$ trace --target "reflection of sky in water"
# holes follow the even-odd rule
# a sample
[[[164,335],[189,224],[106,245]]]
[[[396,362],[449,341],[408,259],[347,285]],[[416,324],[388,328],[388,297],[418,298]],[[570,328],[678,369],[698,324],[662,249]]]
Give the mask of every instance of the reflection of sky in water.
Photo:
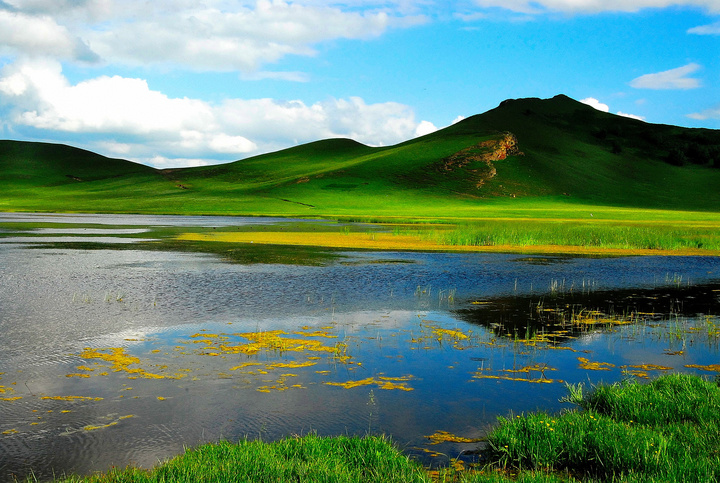
[[[498,415],[538,409],[558,410],[566,388],[560,383],[542,384],[472,376],[539,378],[541,372],[509,373],[527,366],[544,367],[545,378],[574,382],[622,379],[623,365],[655,364],[690,371],[684,365],[718,363],[717,339],[707,337],[708,325],[701,316],[605,328],[589,327],[558,344],[573,350],[550,350],[543,344],[533,346],[495,335],[489,324],[531,315],[533,302],[561,305],[565,299],[549,293],[551,286],[575,293],[589,287],[595,303],[621,295],[611,289],[645,290],[643,298],[661,297],[666,287],[673,287],[672,297],[682,297],[676,286],[707,284],[703,313],[716,307],[720,260],[708,258],[549,258],[512,255],[393,253],[346,253],[346,258],[323,267],[228,264],[211,255],[125,250],[30,249],[9,244],[0,245],[0,373],[1,397],[23,397],[15,401],[0,401],[3,416],[0,433],[0,479],[32,470],[40,476],[67,470],[84,472],[131,463],[149,465],[182,451],[183,446],[225,438],[258,437],[269,439],[312,431],[325,435],[384,431],[411,453],[421,457],[429,442],[423,437],[441,429],[469,437],[481,436]],[[230,346],[246,342],[238,333],[274,330],[288,332],[281,337],[323,341],[328,346],[342,345],[347,362],[323,352],[261,350],[253,355],[207,350],[222,344],[193,343],[212,333]],[[120,348],[141,362],[130,367],[161,375],[186,374],[180,379],[147,379],[126,371],[103,370],[94,363],[112,364],[77,356],[86,348]],[[591,371],[579,368],[578,357],[615,364],[609,371]],[[411,391],[381,389],[382,377],[396,378]],[[447,443],[430,448],[452,455],[470,447]],[[349,389],[325,384],[369,379],[374,383]],[[101,401],[40,399],[68,395],[103,397]],[[271,367],[274,363],[315,362],[308,367]],[[435,329],[457,330],[469,338],[457,340]],[[319,330],[337,338],[307,335]],[[237,369],[244,363],[261,364]]]

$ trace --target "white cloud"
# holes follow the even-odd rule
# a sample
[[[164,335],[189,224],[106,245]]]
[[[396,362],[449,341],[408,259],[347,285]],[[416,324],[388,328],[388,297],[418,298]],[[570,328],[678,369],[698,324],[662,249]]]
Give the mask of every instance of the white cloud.
[[[315,44],[337,39],[366,39],[380,36],[391,27],[402,28],[426,21],[425,17],[401,13],[410,10],[398,2],[388,7],[382,2],[367,6],[362,2],[310,1],[258,0],[248,1],[208,0],[201,2],[186,0],[161,1],[129,0],[118,2],[107,0],[5,0],[0,3],[0,53],[19,55],[42,55],[65,59],[119,63],[134,65],[162,64],[198,70],[251,72],[288,55],[310,56],[315,54]]]
[[[634,88],[643,89],[665,90],[670,89],[693,89],[701,86],[700,80],[687,76],[699,70],[701,66],[695,63],[691,63],[684,66],[662,72],[643,75],[631,81],[630,86]]]
[[[590,106],[597,110],[608,113],[610,112],[610,108],[608,105],[601,102],[595,98],[589,97],[578,101]],[[625,113],[619,110],[616,114],[620,116],[643,121],[646,119],[644,117],[632,114]]]
[[[698,113],[687,114],[687,117],[698,120],[720,119],[720,105],[707,109]]]
[[[423,136],[437,131],[438,129],[434,124],[428,121],[423,120],[416,126],[415,133],[417,137]]]
[[[691,6],[703,8],[711,12],[720,12],[720,0],[595,0],[474,0],[479,7],[497,7],[511,10],[517,12],[531,14],[538,14],[553,11],[576,13],[593,13],[609,11],[634,12],[647,8],[664,8],[674,6]]]
[[[80,39],[75,36],[65,27],[56,23],[50,16],[32,16],[17,12],[9,11],[0,9],[0,52],[12,53],[18,51],[28,55],[54,56],[59,58],[90,61],[98,60],[97,56]]]
[[[707,25],[695,27],[688,30],[687,32],[691,34],[706,35],[720,35],[720,22],[715,22],[715,23]]]
[[[618,111],[617,114],[618,115],[620,116],[638,120],[643,121],[645,121],[646,118],[645,117],[632,114],[625,113],[621,111]]]
[[[284,81],[305,83],[310,81],[310,77],[307,73],[301,72],[282,72],[260,71],[247,73],[242,73],[240,77],[243,80],[253,81],[268,80],[280,80]]]
[[[72,85],[64,76],[59,63],[47,60],[34,60],[8,65],[0,71],[0,115],[11,128],[39,130],[54,137],[72,140],[93,137],[93,144],[84,147],[157,165],[168,166],[174,162],[198,164],[232,159],[326,138],[347,137],[369,145],[392,145],[436,128],[428,121],[416,122],[413,110],[407,106],[391,102],[368,104],[361,98],[332,99],[308,105],[301,101],[279,101],[271,99],[228,99],[216,104],[196,99],[170,97],[151,88],[144,79],[102,76]]]
[[[603,103],[602,103],[596,99],[591,97],[589,97],[578,101],[580,102],[588,105],[594,108],[594,109],[599,110],[603,112],[609,112],[609,106]]]

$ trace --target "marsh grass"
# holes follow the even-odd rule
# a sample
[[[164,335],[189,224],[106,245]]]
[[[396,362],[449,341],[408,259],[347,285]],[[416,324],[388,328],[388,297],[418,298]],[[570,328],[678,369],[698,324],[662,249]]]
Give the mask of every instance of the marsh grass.
[[[428,233],[429,238],[446,245],[483,246],[528,246],[551,245],[594,247],[604,248],[653,250],[674,250],[691,249],[720,250],[720,232],[717,226],[698,225],[694,226],[677,226],[657,224],[611,223],[590,223],[568,220],[564,222],[526,219],[517,220],[496,220],[462,224],[453,229],[433,230]]]
[[[577,389],[571,397],[583,409],[552,415],[542,412],[499,419],[499,425],[488,437],[487,457],[498,467],[508,469],[557,472],[566,470],[579,478],[603,481],[693,481],[697,482],[716,481],[720,474],[720,425],[717,416],[720,412],[720,387],[695,376],[672,374],[660,377],[647,384],[628,382],[599,386],[579,399]]]

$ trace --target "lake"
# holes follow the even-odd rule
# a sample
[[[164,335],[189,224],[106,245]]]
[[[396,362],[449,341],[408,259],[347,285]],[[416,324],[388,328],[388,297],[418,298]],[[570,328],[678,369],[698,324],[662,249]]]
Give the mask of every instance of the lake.
[[[445,465],[450,457],[472,458],[480,444],[445,441],[446,432],[468,438],[483,438],[498,416],[542,409],[556,412],[569,406],[558,401],[567,394],[566,383],[596,383],[653,377],[672,370],[714,377],[719,370],[720,259],[711,257],[637,257],[607,258],[481,254],[349,251],[240,245],[182,245],[173,236],[188,230],[259,229],[270,224],[332,226],[333,222],[224,217],[0,214],[0,481],[32,474],[41,480],[65,473],[85,474],[127,464],[150,467],[192,446],[221,439],[258,438],[268,441],[291,435],[387,434],[408,454],[428,465]],[[367,224],[367,231],[385,229]]]

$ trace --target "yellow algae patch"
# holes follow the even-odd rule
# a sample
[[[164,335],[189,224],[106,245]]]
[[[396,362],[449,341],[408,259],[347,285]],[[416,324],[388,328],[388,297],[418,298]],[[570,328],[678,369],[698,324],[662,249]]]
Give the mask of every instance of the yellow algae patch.
[[[627,369],[625,368],[636,369],[642,371],[654,371],[652,370],[665,371],[674,369],[671,367],[652,364],[643,364],[641,365],[624,365],[620,368]]]
[[[647,372],[638,370],[625,370],[624,373],[627,374],[632,375],[636,377],[642,378],[649,379],[649,376]]]
[[[69,377],[67,378],[73,377],[86,378],[90,378],[91,376],[87,374],[75,373],[70,373],[72,374],[68,374],[64,377]]]
[[[158,396],[157,399],[158,401],[162,401],[166,400],[166,398],[161,396]]]
[[[117,420],[112,422],[104,425],[88,425],[83,427],[82,429],[86,431],[91,431],[108,428],[109,427],[117,425],[118,424]]]
[[[550,383],[559,382],[561,383],[565,381],[560,380],[556,380],[544,378],[536,378],[532,379],[524,378],[520,378],[505,376],[490,375],[486,374],[476,373],[472,376],[475,379],[492,379],[499,380],[516,381],[532,383]]]
[[[131,365],[140,364],[140,359],[136,357],[128,355],[123,348],[113,348],[97,349],[87,348],[78,355],[85,359],[99,359],[111,363],[113,371],[118,372],[125,372],[149,379],[161,379],[167,376],[150,373],[141,368],[130,368]],[[177,378],[182,376],[176,376],[172,378]],[[99,375],[106,375],[105,372]]]
[[[306,331],[295,331],[294,334],[307,336],[308,337],[319,337],[332,338],[336,338],[339,336],[331,334],[327,332],[322,330],[310,331],[304,330]]]
[[[76,368],[79,370],[91,372],[95,370],[96,369],[87,366],[81,365]]]
[[[577,358],[580,363],[580,368],[588,370],[604,371],[608,371],[615,366],[614,364],[601,362],[593,362],[589,361],[589,359],[581,357]]]
[[[10,393],[14,392],[14,389],[9,387],[4,386],[0,386],[0,394],[4,394],[10,392]]]
[[[434,434],[424,437],[430,440],[432,445],[435,445],[446,442],[463,443],[474,443],[479,442],[484,440],[476,437],[475,439],[457,436],[451,433],[444,431],[436,431]]]
[[[0,397],[0,400],[3,401],[14,401],[22,399],[24,397],[18,396],[14,397]]]
[[[583,312],[573,315],[572,320],[572,324],[585,326],[594,325],[625,325],[637,322],[637,318],[631,317],[609,317],[597,311],[590,311],[588,312]]]
[[[370,377],[365,379],[356,381],[348,381],[343,383],[329,382],[325,382],[324,384],[332,386],[338,386],[347,389],[369,385],[375,384],[376,380],[372,377]]]
[[[298,368],[309,367],[317,365],[317,362],[307,361],[309,362],[300,362],[278,363],[274,363],[267,366],[269,368]]]
[[[458,340],[464,340],[470,338],[460,330],[445,329],[441,328],[433,328],[432,331],[438,338],[442,338],[446,336]]]
[[[413,376],[403,376],[405,377],[393,378],[386,377],[384,378],[378,378],[370,377],[365,379],[354,381],[348,381],[343,383],[331,382],[325,382],[324,384],[326,385],[342,387],[346,389],[350,389],[363,386],[372,385],[376,385],[379,389],[390,390],[396,390],[411,391],[415,389],[409,387],[403,382],[397,383],[392,381],[408,381]]]
[[[39,399],[46,400],[74,401],[84,400],[91,401],[100,401],[104,399],[101,397],[97,397],[75,396],[44,396]]]
[[[258,366],[262,365],[261,363],[251,362],[247,362],[233,367],[229,369],[232,371],[252,366]]]
[[[382,382],[378,383],[379,389],[386,390],[394,390],[411,391],[415,390],[411,387],[409,387],[404,383],[396,383],[387,381],[389,382]]]
[[[359,248],[385,250],[418,250],[472,252],[543,254],[587,254],[631,256],[654,255],[713,255],[720,254],[719,250],[696,249],[688,248],[675,250],[611,248],[571,245],[491,245],[487,246],[449,245],[428,239],[421,234],[409,235],[388,233],[290,232],[264,232],[185,233],[181,234],[175,238],[182,241],[202,241],[232,243],[245,243],[346,248]]]
[[[690,368],[694,368],[706,371],[716,372],[720,372],[720,364],[702,365],[691,364],[689,365],[685,365],[685,367]]]
[[[289,334],[281,330],[256,332],[233,334],[237,336],[242,337],[250,341],[249,343],[234,345],[225,344],[220,346],[219,350],[225,354],[241,354],[254,355],[261,351],[294,352],[324,352],[333,354],[336,358],[341,356],[346,360],[350,358],[345,353],[346,348],[343,344],[339,343],[334,346],[328,346],[317,340],[291,338],[281,337]]]
[[[538,363],[533,365],[523,367],[519,369],[508,369],[502,370],[502,372],[517,373],[525,373],[529,374],[532,371],[537,371],[543,373],[546,371],[556,371],[557,369],[551,367],[541,363]]]
[[[19,432],[15,429],[9,429],[11,430],[6,430],[1,433],[4,435],[9,435],[16,434]]]

